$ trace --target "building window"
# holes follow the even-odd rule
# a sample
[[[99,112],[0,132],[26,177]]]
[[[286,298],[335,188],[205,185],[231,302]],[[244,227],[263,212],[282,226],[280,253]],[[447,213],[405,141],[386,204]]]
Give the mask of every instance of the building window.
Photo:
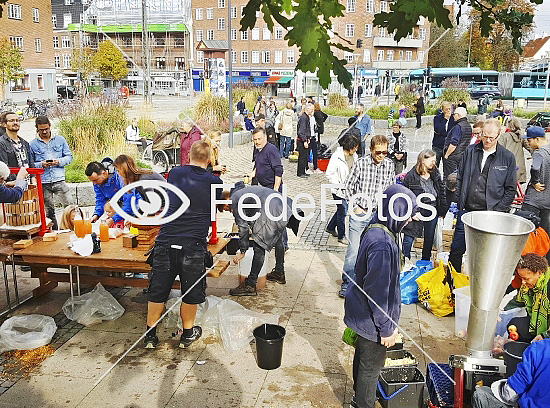
[[[178,70],[184,70],[185,68],[185,58],[183,57],[175,57],[175,69]]]
[[[237,18],[237,8],[236,6],[232,6],[231,9],[231,17],[232,19]]]
[[[356,0],[347,0],[346,7],[346,12],[355,12],[356,10]]]
[[[399,53],[399,60],[402,61],[403,59],[403,50],[400,50]]]
[[[373,13],[375,12],[374,7],[374,0],[366,0],[366,12],[369,13]]]
[[[408,61],[412,61],[412,51],[406,51],[406,55],[405,60]]]
[[[262,63],[266,64],[270,64],[271,62],[270,55],[270,51],[262,51]]]
[[[21,50],[19,51],[24,51],[24,48],[23,37],[17,36],[10,36],[10,43],[12,48]]]
[[[60,62],[60,56],[56,55],[55,57],[54,55],[54,64],[55,68],[59,68],[61,67]]]
[[[243,17],[244,15],[244,10],[245,6],[240,6],[240,16]]]
[[[231,32],[231,39],[232,41],[236,41],[237,39],[237,29],[233,29],[232,27]]]
[[[241,40],[248,40],[248,31],[241,31]]]
[[[21,20],[21,5],[15,4],[8,4],[8,18],[13,19],[17,19]]]
[[[212,41],[210,40],[214,40],[214,30],[209,29],[208,31],[207,29],[206,35],[206,39]]]
[[[155,63],[156,69],[165,69],[166,67],[166,58],[164,57],[156,57],[155,59]]]
[[[387,12],[388,10],[388,2],[386,1],[380,1],[380,12]]]
[[[67,13],[63,15],[63,28],[66,28],[70,25],[68,24],[72,24],[72,15],[71,13]]]
[[[207,8],[206,11],[206,19],[209,20],[213,20],[213,8]]]
[[[83,13],[80,13],[79,18],[79,23],[82,24],[84,23],[84,17]]]
[[[364,49],[363,54],[363,62],[366,63],[370,63],[371,61],[370,50],[368,49]]]
[[[378,50],[377,53],[377,60],[379,61],[383,61],[384,59],[384,50]]]
[[[348,62],[352,62],[353,60],[353,54],[349,52],[345,51],[344,52],[344,59]]]
[[[354,37],[354,24],[346,24],[345,37],[350,38],[350,37]]]
[[[59,47],[59,38],[58,36],[54,36],[53,39],[53,47],[56,49],[60,48]]]
[[[418,60],[419,62],[423,62],[424,61],[424,57],[425,53],[424,51],[418,51]]]
[[[365,37],[367,38],[372,37],[372,34],[373,28],[372,24],[366,24],[365,27]]]
[[[231,53],[231,58],[233,64],[237,63],[237,51],[232,50]]]
[[[197,8],[196,10],[196,14],[195,19],[198,20],[202,20],[203,18],[203,9],[201,8]]]
[[[72,0],[65,0],[64,3],[66,5],[71,5],[72,4]]]
[[[252,64],[259,64],[260,52],[258,51],[252,51]]]
[[[67,69],[70,68],[70,55],[65,54],[64,56],[63,54],[63,68]]]
[[[202,51],[197,51],[197,63],[203,63],[204,61],[204,52]]]
[[[41,51],[41,39],[39,38],[35,38],[35,52],[40,53]]]
[[[387,53],[387,61],[393,61],[394,57],[394,51],[392,50],[388,50]]]
[[[294,50],[287,50],[287,64],[294,64]]]
[[[27,74],[20,78],[15,81],[10,82],[10,90],[13,91],[30,91],[30,82],[29,75]]]
[[[196,40],[198,41],[202,41],[204,38],[203,34],[203,30],[196,30]]]
[[[223,18],[218,18],[218,30],[225,30],[225,19]]]
[[[247,64],[248,62],[248,51],[241,51],[241,63],[243,64]]]
[[[37,80],[38,90],[43,90],[44,88],[43,75],[39,74],[38,76],[37,74]]]
[[[424,28],[419,28],[419,39],[424,40],[426,39],[426,29]]]
[[[218,8],[225,8],[225,0],[218,0]]]
[[[52,24],[53,28],[56,28],[57,24],[57,17],[54,13],[52,16]]]
[[[252,40],[258,40],[260,39],[259,32],[259,28],[253,28],[252,31]]]
[[[387,32],[387,28],[385,27],[379,27],[379,37],[386,37]]]
[[[62,48],[70,48],[71,46],[70,40],[69,36],[62,36]]]
[[[276,51],[274,51],[274,63],[277,64],[282,64],[282,51],[278,50]]]
[[[133,41],[132,37],[122,37],[122,42],[123,46],[130,47],[133,45]],[[74,36],[72,41],[76,43]]]
[[[185,45],[185,38],[183,37],[174,37],[174,46],[177,47],[184,47]]]
[[[33,8],[32,11],[33,18],[33,22],[39,22],[39,9],[37,8]]]
[[[271,36],[271,33],[269,29],[267,28],[263,28],[263,40],[270,40]]]
[[[274,38],[277,40],[282,40],[283,38],[283,31],[282,27],[275,27],[274,32]]]

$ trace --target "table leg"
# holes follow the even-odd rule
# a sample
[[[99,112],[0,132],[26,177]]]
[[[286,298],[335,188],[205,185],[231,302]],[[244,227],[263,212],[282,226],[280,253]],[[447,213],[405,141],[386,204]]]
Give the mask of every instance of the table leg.
[[[13,254],[11,255],[12,261],[12,270],[14,285],[15,296],[16,300],[16,304],[19,305],[20,303],[19,296],[17,279],[17,275],[15,265],[14,255]]]
[[[11,304],[9,290],[8,278],[6,264],[5,262],[2,262],[3,272],[4,276],[4,280],[6,291],[7,306],[10,311],[11,309]]]
[[[73,288],[74,290],[73,285],[72,268],[72,265],[70,265],[69,267],[69,271],[70,291],[71,299],[72,301],[74,297]]]
[[[79,297],[81,295],[80,288],[80,280],[79,271],[79,267],[77,264],[76,268],[77,274],[77,292]]]

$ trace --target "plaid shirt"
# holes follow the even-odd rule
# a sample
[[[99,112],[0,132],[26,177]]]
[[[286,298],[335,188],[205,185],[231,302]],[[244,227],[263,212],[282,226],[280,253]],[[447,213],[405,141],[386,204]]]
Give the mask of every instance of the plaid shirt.
[[[351,169],[345,184],[346,199],[349,203],[352,196],[359,193],[365,193],[369,198],[358,197],[355,202],[356,205],[365,210],[369,208],[368,200],[370,200],[373,211],[376,209],[376,199],[375,195],[383,192],[386,188],[395,183],[395,173],[393,161],[386,157],[380,164],[376,165],[373,160],[370,154],[356,161]]]

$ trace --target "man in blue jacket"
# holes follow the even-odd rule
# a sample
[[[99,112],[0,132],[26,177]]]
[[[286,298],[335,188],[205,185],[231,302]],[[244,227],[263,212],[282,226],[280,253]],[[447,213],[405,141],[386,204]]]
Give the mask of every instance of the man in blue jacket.
[[[29,143],[34,163],[34,167],[40,168],[44,168],[44,172],[41,177],[46,213],[47,217],[52,220],[54,230],[58,229],[58,227],[53,200],[54,193],[59,198],[63,206],[65,207],[71,204],[72,200],[69,194],[69,189],[65,181],[65,166],[71,163],[73,157],[66,141],[63,136],[57,135],[52,136],[51,131],[51,125],[47,116],[38,116],[35,121],[35,126],[37,130],[37,137]]]
[[[360,130],[361,137],[360,152],[357,153],[361,156],[368,155],[366,148],[366,141],[370,135],[371,131],[371,120],[369,115],[364,112],[364,104],[358,103],[355,109],[355,114],[354,118],[356,118],[355,127]]]
[[[454,117],[452,114],[452,107],[450,102],[443,102],[439,113],[433,118],[434,135],[432,141],[432,149],[436,154],[436,166],[438,169],[443,154],[445,142],[448,132],[454,127]]]
[[[550,381],[550,347],[550,339],[544,339],[533,343],[523,352],[522,361],[518,365],[514,374],[510,377],[493,383],[490,388],[485,386],[477,389],[474,393],[472,399],[472,404],[473,408],[504,408],[517,405],[521,408],[539,408],[548,407],[548,385]]]
[[[8,167],[4,162],[0,162],[0,203],[16,203],[20,199],[24,192],[27,188],[26,178],[28,174],[26,168],[21,167],[14,182],[15,186],[11,188],[4,185],[5,181],[7,180],[10,175],[10,171]]]
[[[356,283],[351,283],[346,293],[344,323],[358,335],[353,363],[354,395],[352,406],[363,408],[374,408],[378,378],[386,357],[386,348],[394,345],[401,308],[401,294],[399,280],[401,265],[400,249],[397,243],[397,235],[417,212],[416,197],[410,190],[401,185],[395,184],[385,189],[381,210],[370,223],[363,233],[355,267]],[[391,198],[397,194],[401,195],[395,199],[391,212],[389,206]]]

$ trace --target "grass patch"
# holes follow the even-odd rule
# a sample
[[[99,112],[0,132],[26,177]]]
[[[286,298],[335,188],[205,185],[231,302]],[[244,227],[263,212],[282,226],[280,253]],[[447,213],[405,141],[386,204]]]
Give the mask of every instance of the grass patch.
[[[350,117],[355,115],[355,113],[354,109],[350,108],[343,108],[345,109],[338,108],[334,108],[329,106],[327,107],[323,107],[322,109],[325,114],[332,116],[339,116]]]

